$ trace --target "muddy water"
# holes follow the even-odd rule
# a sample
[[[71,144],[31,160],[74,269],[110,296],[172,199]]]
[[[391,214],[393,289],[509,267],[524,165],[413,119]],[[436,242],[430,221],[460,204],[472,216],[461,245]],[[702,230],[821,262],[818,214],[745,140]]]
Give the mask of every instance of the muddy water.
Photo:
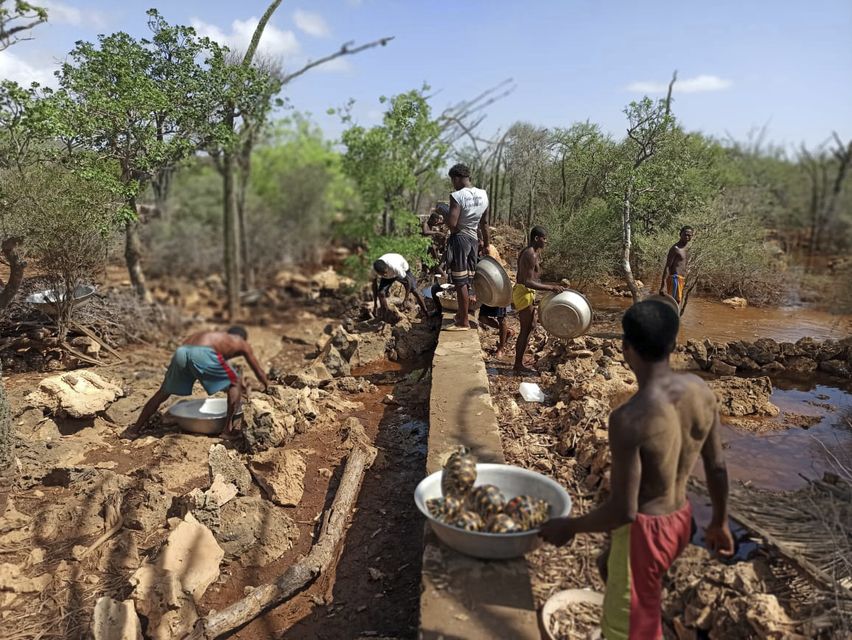
[[[714,300],[690,298],[682,321],[680,341],[684,342],[689,339],[709,339],[721,341],[752,340],[763,336],[780,341],[794,341],[807,336],[818,340],[843,338],[852,334],[852,316],[834,314],[802,306],[733,309]],[[630,306],[632,299],[615,297],[600,293],[594,293],[587,296],[596,312],[620,312]]]

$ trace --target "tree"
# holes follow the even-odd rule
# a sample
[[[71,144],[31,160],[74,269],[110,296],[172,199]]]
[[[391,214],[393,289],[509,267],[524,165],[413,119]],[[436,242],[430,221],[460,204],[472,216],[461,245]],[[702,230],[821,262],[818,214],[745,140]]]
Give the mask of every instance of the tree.
[[[803,145],[801,149],[801,164],[808,177],[810,192],[808,211],[810,219],[809,242],[808,252],[811,257],[821,250],[823,236],[834,221],[838,201],[843,191],[847,173],[852,162],[852,141],[844,143],[835,131],[833,137],[836,146],[828,154],[822,148],[814,155]]]
[[[148,11],[153,38],[137,40],[122,32],[99,37],[97,45],[79,41],[58,73],[60,89],[53,98],[57,102],[57,135],[68,148],[89,150],[115,162],[118,180],[123,187],[128,214],[125,229],[125,256],[132,285],[139,297],[149,298],[142,266],[136,200],[141,191],[154,177],[193,154],[203,136],[211,136],[209,118],[220,89],[225,50],[207,38],[199,38],[190,27],[168,25],[154,9]]]
[[[32,29],[48,19],[47,9],[32,4],[23,0],[0,0],[0,52],[19,41],[30,39],[24,35]]]

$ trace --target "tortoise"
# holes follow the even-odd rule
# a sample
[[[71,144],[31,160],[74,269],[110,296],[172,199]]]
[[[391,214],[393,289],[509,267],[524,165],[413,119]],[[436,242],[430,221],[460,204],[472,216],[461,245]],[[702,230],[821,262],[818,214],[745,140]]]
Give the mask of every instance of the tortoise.
[[[486,526],[486,530],[491,533],[509,533],[518,532],[522,530],[520,526],[509,516],[503,513],[498,513],[491,516],[487,522]]]
[[[535,528],[539,526],[548,519],[550,505],[544,500],[526,495],[522,495],[512,498],[505,506],[503,512],[515,521],[523,530],[527,530]]]
[[[458,447],[455,452],[451,454],[444,465],[441,480],[442,493],[444,497],[451,496],[463,498],[471,491],[476,479],[476,461],[467,448],[463,447]]]
[[[439,520],[448,522],[453,520],[461,511],[463,507],[463,502],[458,498],[451,495],[446,497],[429,499],[426,502],[427,509],[432,516]]]
[[[505,498],[499,488],[494,485],[486,484],[474,487],[467,497],[467,506],[472,510],[477,512],[484,520],[488,520],[489,517],[502,511],[506,502]]]
[[[462,511],[455,519],[450,522],[454,526],[469,531],[481,531],[485,528],[485,523],[478,513],[471,511]]]

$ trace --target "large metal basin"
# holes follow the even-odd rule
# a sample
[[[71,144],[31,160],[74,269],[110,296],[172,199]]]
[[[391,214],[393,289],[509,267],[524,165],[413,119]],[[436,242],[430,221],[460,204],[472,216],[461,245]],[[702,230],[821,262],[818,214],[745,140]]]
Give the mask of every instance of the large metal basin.
[[[461,553],[482,559],[506,559],[519,557],[537,548],[541,542],[537,529],[523,532],[498,534],[466,531],[440,522],[430,514],[426,506],[426,500],[441,497],[441,470],[423,479],[416,488],[414,497],[417,507],[429,521],[432,528],[443,543]],[[510,465],[483,463],[477,465],[477,484],[495,484],[508,499],[520,495],[528,495],[546,500],[551,506],[551,517],[567,516],[571,509],[571,500],[566,490],[554,480],[535,472]]]
[[[227,398],[205,398],[203,399],[192,399],[179,401],[170,407],[168,412],[182,429],[188,432],[206,435],[216,435],[222,432],[226,426],[227,410]],[[242,409],[239,405],[235,413],[235,417],[242,417]]]
[[[568,290],[557,294],[549,294],[544,297],[539,308],[539,318],[542,325],[549,333],[561,338],[573,338],[582,335],[588,331],[592,324],[593,314],[591,304],[580,292]]]
[[[42,291],[32,293],[26,298],[26,302],[46,312],[55,312],[56,302],[59,300],[63,300],[65,295],[64,291],[59,291],[52,289],[47,289]],[[92,297],[97,289],[92,285],[80,285],[74,290],[72,302],[75,305]]]
[[[500,263],[493,258],[486,256],[478,261],[474,278],[473,285],[478,301],[482,304],[494,307],[506,307],[511,304],[512,296],[512,284],[507,273]]]

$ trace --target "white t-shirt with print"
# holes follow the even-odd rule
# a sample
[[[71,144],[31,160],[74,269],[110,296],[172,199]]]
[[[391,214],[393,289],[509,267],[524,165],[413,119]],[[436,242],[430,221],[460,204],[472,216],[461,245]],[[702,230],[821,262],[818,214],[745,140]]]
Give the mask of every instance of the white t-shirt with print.
[[[379,274],[380,276],[388,278],[405,278],[410,266],[402,255],[395,253],[389,253],[381,256],[379,259],[387,265],[391,273],[387,274]]]
[[[466,187],[452,193],[451,196],[460,208],[460,212],[457,230],[458,233],[463,233],[477,239],[477,233],[481,218],[489,205],[488,197],[485,190],[474,187]]]

